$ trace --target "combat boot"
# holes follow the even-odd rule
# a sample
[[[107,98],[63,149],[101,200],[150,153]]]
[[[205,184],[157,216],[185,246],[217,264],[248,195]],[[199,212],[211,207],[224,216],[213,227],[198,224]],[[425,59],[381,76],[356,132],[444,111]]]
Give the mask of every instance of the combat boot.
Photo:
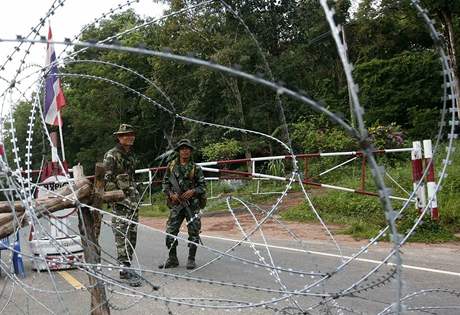
[[[127,281],[128,285],[132,287],[138,287],[142,286],[142,280],[140,276],[134,271],[133,270],[129,270],[128,272],[128,276]]]
[[[161,263],[158,267],[161,269],[165,269],[178,267],[179,266],[179,262],[177,256],[177,251],[175,246],[169,249],[169,256],[167,260],[162,265]]]
[[[119,273],[119,278],[123,280],[124,279],[129,279],[130,275],[130,273],[129,275],[130,270],[125,268],[122,268]],[[129,269],[130,265],[129,263],[128,263],[123,263],[123,267],[128,267]]]
[[[186,269],[191,270],[196,268],[196,265],[195,258],[197,250],[197,246],[195,245],[191,245],[189,249],[189,254],[186,266]]]

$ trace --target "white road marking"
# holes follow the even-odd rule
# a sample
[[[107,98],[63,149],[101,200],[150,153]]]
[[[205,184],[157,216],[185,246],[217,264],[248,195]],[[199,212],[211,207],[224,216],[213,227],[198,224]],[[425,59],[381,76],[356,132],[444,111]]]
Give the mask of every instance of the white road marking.
[[[348,256],[340,256],[340,255],[323,252],[306,250],[274,245],[258,243],[253,242],[243,241],[242,243],[248,244],[252,244],[263,247],[267,246],[270,248],[306,253],[316,255],[331,257],[348,259],[352,257]],[[407,265],[403,264],[402,267],[406,269],[416,270],[447,275],[456,276],[460,277],[460,273],[456,272],[430,268],[420,267],[411,265]],[[228,238],[206,235],[201,234],[201,237],[226,241],[235,242],[241,242],[239,240]],[[359,258],[355,258],[356,261],[365,262],[375,264],[379,264],[383,261],[369,259]],[[393,263],[389,263],[386,265],[396,265]]]

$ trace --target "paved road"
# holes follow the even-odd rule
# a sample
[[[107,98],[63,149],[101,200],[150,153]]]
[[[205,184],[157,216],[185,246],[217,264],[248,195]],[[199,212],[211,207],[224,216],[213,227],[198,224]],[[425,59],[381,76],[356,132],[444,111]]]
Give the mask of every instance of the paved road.
[[[285,314],[299,314],[298,309],[295,313],[292,307],[305,309],[321,301],[322,297],[298,296],[266,307],[246,308],[232,310],[182,306],[161,301],[162,298],[179,299],[192,303],[220,306],[233,304],[228,301],[243,301],[254,304],[282,297],[283,294],[194,281],[144,272],[143,276],[150,282],[161,285],[162,289],[155,294],[146,284],[140,289],[151,298],[132,297],[133,292],[113,286],[109,288],[110,301],[114,309],[112,314],[219,314],[238,313],[247,314],[273,314],[282,309],[286,310]],[[52,312],[59,314],[87,314],[89,310],[89,294],[84,290],[78,290],[74,287],[79,283],[86,286],[88,282],[86,274],[78,270],[71,270],[65,273],[32,272],[30,261],[26,260],[27,276],[22,287],[15,286],[3,276],[0,280],[0,308],[5,305],[4,314],[48,314]],[[403,296],[422,289],[437,288],[460,290],[460,247],[432,247],[411,246],[404,249],[403,256],[405,267],[403,271]],[[303,244],[293,241],[269,239],[270,251],[275,265],[296,270],[330,273],[342,262],[337,250],[331,243],[306,240]],[[188,276],[250,286],[280,290],[280,285],[269,270],[229,258],[223,258],[203,269],[193,272]],[[324,306],[316,308],[309,313],[316,314],[349,314],[355,313],[376,314],[394,301],[396,284],[394,280],[390,280],[371,290],[361,292],[352,297],[342,297]],[[310,291],[310,293],[326,293],[337,292],[350,286],[367,273],[389,252],[388,244],[379,244],[371,248],[368,253]],[[156,267],[165,258],[164,237],[161,232],[140,227],[137,251],[141,268],[158,271]],[[406,308],[425,306],[460,306],[460,297],[448,294],[430,293],[415,298],[404,304]],[[291,291],[301,289],[319,279],[318,277],[302,276],[283,271],[279,276],[282,286]],[[109,228],[104,225],[100,242],[106,252],[103,257],[112,263],[114,252],[113,237]],[[203,238],[205,245],[224,252],[235,243],[230,238],[213,236]],[[257,261],[258,259],[249,243],[232,250],[233,255]],[[187,249],[183,243],[178,247],[181,266],[173,271],[175,275],[187,275],[185,267]],[[395,269],[391,266],[386,266],[365,283],[379,282]],[[216,257],[215,253],[200,249],[197,262],[201,265]],[[343,255],[350,255],[358,250],[360,245],[349,245],[342,247]],[[432,310],[430,314],[460,314],[460,309]],[[267,249],[261,244],[253,246],[268,261]],[[104,270],[105,274],[117,278],[117,271]],[[428,314],[421,311],[415,311],[410,314]],[[56,288],[66,293],[55,294]],[[254,242],[262,242],[259,236]]]

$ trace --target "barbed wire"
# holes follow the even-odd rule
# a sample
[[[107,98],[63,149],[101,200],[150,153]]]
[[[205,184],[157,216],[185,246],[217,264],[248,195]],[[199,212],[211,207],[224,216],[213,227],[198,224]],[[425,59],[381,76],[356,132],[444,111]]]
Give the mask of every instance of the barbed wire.
[[[317,102],[276,82],[256,38],[236,12],[223,0],[218,1],[239,20],[257,45],[270,81],[240,70],[188,56],[182,56],[171,53],[151,50],[141,47],[129,47],[116,43],[108,44],[115,39],[165,18],[186,12],[192,9],[204,7],[216,1],[205,1],[143,24],[96,42],[76,40],[84,30],[72,40],[58,41],[48,41],[44,38],[36,39],[40,28],[48,16],[55,13],[55,2],[61,7],[65,1],[55,1],[40,24],[26,37],[19,36],[15,39],[0,39],[0,42],[13,42],[19,44],[7,59],[4,65],[11,61],[16,53],[23,44],[29,44],[15,76],[10,85],[1,96],[5,102],[7,92],[17,88],[15,83],[24,66],[30,47],[37,43],[58,44],[85,47],[70,54],[68,59],[89,48],[120,51],[158,57],[205,67],[224,74],[236,76],[264,86],[276,92],[275,97],[287,138],[285,143],[277,138],[257,131],[206,122],[178,114],[168,96],[149,79],[127,67],[95,60],[82,60],[58,59],[65,64],[77,62],[98,63],[128,71],[142,78],[157,90],[168,102],[170,109],[138,91],[118,81],[89,74],[62,73],[58,76],[102,81],[127,90],[171,115],[173,120],[178,119],[202,125],[257,135],[278,143],[292,154],[293,171],[287,179],[288,183],[276,202],[258,219],[245,200],[232,196],[248,211],[255,225],[248,231],[244,230],[227,197],[227,207],[243,238],[227,250],[222,251],[201,244],[197,246],[219,256],[183,275],[152,270],[142,267],[128,268],[140,274],[145,273],[165,276],[174,280],[183,280],[279,294],[281,297],[249,302],[222,298],[170,297],[145,292],[129,287],[103,272],[118,269],[115,264],[91,264],[76,260],[72,262],[79,270],[102,281],[113,295],[107,299],[113,309],[126,310],[135,305],[144,297],[164,303],[169,311],[169,303],[201,308],[233,310],[251,310],[262,306],[277,313],[289,314],[293,312],[306,314],[314,309],[325,307],[328,313],[334,307],[340,315],[343,310],[358,314],[353,308],[338,305],[337,299],[348,297],[387,285],[391,279],[396,279],[396,300],[381,313],[393,312],[399,314],[403,311],[453,309],[460,307],[451,305],[410,307],[403,303],[420,294],[433,293],[447,293],[459,297],[458,291],[438,289],[421,291],[402,297],[402,259],[400,255],[400,248],[414,232],[429,209],[434,196],[429,201],[405,235],[398,234],[396,224],[428,172],[428,167],[405,203],[397,212],[393,208],[383,178],[386,174],[374,159],[363,118],[363,111],[359,102],[358,91],[352,75],[352,66],[348,59],[345,43],[340,39],[340,25],[336,25],[333,11],[325,0],[320,0],[328,22],[346,75],[355,115],[358,122],[358,129],[354,129],[343,120]],[[357,252],[345,260],[339,245],[315,208],[306,191],[298,171],[297,162],[293,153],[280,95],[286,95],[311,107],[342,127],[349,135],[357,140],[368,158],[376,185],[378,189],[388,225]],[[263,225],[279,210],[279,206],[288,195],[293,183],[299,183],[306,200],[339,252],[342,262],[331,271],[314,273],[277,266],[268,246],[268,242],[263,232]],[[25,158],[26,178],[22,176],[21,158],[18,149],[13,110],[9,114],[9,124],[6,128],[10,135],[14,168],[10,168],[7,160],[0,159],[0,167],[10,189],[9,195],[5,194],[14,214],[15,232],[23,225],[15,211],[13,200],[19,199],[25,208],[21,221],[27,218],[29,225],[36,227],[38,232],[47,235],[56,246],[60,246],[41,223],[35,212],[32,191],[37,185],[31,178],[33,128],[38,110],[44,132],[51,146],[51,139],[44,120],[39,98],[35,97],[28,121]],[[410,0],[427,25],[440,56],[443,72],[443,109],[441,113],[441,122],[433,152],[438,152],[446,116],[450,112],[450,129],[446,154],[436,189],[438,191],[445,176],[451,157],[456,125],[455,106],[456,92],[452,72],[442,46],[442,42],[430,18],[417,0]],[[223,257],[266,269],[281,289],[261,288],[246,284],[240,284],[189,276],[221,260]],[[311,291],[331,281],[380,239],[390,230],[393,248],[379,264],[357,279],[349,287],[337,292],[330,291],[323,294]],[[64,181],[70,188],[80,215],[83,207],[142,227],[163,236],[168,233],[80,202],[67,174]],[[297,290],[289,289],[286,281],[280,277],[280,272],[290,275],[320,277]],[[247,242],[259,262],[228,253]],[[37,303],[43,304],[31,295],[26,289],[44,293],[45,291],[28,285],[8,273],[9,279]],[[55,290],[45,292],[56,294],[65,312],[69,313],[61,295],[65,292],[59,289],[48,266],[47,271]],[[130,296],[137,299],[123,308],[110,300],[114,295]],[[257,248],[251,238],[257,232],[261,234],[269,263]],[[322,298],[317,302],[307,307],[296,300],[301,297]],[[43,84],[43,75],[33,82],[38,96]],[[395,266],[389,271],[369,282],[386,265]],[[62,261],[68,263],[65,248],[58,248]],[[274,307],[277,303],[291,300],[294,306]],[[128,1],[123,5],[117,5],[120,11],[136,1]],[[174,236],[179,241],[190,243],[186,238]],[[39,67],[39,72],[47,73],[48,69]],[[59,168],[64,169],[62,161],[58,160]],[[46,306],[42,305],[49,313],[55,313]],[[103,248],[97,247],[115,261]],[[87,233],[81,238],[88,243]],[[141,276],[144,282],[150,283],[146,277]],[[103,14],[94,24],[107,16]],[[49,192],[63,198],[70,197]],[[45,215],[44,220],[54,225]],[[3,308],[7,307],[12,295]],[[447,109],[448,100],[452,106]],[[2,262],[1,268],[7,271]],[[32,260],[38,259],[24,255]],[[20,97],[25,96],[23,90]],[[103,220],[103,224],[110,224]]]
[[[98,267],[100,268],[99,264]],[[111,267],[111,266],[110,265],[110,267]]]

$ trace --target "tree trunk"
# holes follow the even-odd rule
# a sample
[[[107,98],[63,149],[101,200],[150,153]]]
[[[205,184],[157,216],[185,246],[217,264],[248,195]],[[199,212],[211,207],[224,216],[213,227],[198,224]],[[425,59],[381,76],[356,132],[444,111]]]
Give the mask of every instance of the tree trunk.
[[[240,128],[246,128],[246,122],[243,107],[241,95],[238,85],[237,79],[232,77],[224,77],[225,81],[232,92],[235,98],[236,103],[236,107],[240,118]],[[242,133],[242,137],[245,154],[245,158],[249,159],[253,157],[249,149],[248,141],[248,137],[246,133]],[[253,172],[252,167],[252,163],[248,161],[247,165],[249,174]]]

